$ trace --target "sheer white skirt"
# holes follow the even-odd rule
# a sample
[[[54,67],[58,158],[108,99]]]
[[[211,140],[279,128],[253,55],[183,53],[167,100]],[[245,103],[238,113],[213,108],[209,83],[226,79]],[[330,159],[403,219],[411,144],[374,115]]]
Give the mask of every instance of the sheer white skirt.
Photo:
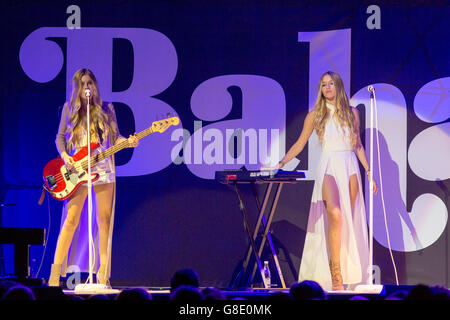
[[[341,244],[340,257],[341,271],[344,285],[354,285],[367,282],[368,277],[369,257],[367,226],[361,180],[357,159],[353,151],[336,151],[334,152],[323,152],[320,159],[313,191],[305,241],[298,280],[313,280],[317,282],[326,290],[331,290],[331,276],[329,268],[328,223],[327,214],[322,197],[322,185],[325,173],[333,176],[339,190],[340,207],[342,214]],[[358,192],[353,211],[351,207],[349,184],[350,176],[357,174],[358,186]]]

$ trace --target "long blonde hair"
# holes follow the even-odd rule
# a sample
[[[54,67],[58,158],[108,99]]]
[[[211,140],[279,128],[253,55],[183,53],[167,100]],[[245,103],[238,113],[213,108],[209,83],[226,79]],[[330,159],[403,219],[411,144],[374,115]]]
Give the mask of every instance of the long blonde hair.
[[[83,93],[82,77],[86,75],[90,77],[93,83],[91,90],[90,105],[91,103],[90,114],[90,127],[91,141],[100,142],[100,143],[106,140],[108,134],[113,134],[114,137],[118,130],[116,125],[112,118],[107,106],[104,106],[99,92],[97,79],[91,70],[87,69],[79,69],[74,75],[72,79],[72,90],[69,103],[69,108],[70,112],[68,121],[67,140],[70,147],[79,146],[81,142],[82,131],[86,126],[85,122],[86,112],[86,108],[82,108],[81,96]]]
[[[339,74],[331,71],[328,71],[322,75],[319,82],[318,94],[314,109],[315,110],[314,125],[314,129],[315,129],[319,139],[319,143],[322,144],[326,120],[328,119],[329,112],[326,104],[326,100],[322,93],[322,86],[323,78],[328,74],[333,80],[336,91],[335,106],[335,113],[337,117],[337,120],[341,128],[347,127],[349,129],[351,141],[353,147],[357,146],[357,134],[355,126],[355,117],[349,105],[349,101],[346,92],[345,93],[343,82]]]

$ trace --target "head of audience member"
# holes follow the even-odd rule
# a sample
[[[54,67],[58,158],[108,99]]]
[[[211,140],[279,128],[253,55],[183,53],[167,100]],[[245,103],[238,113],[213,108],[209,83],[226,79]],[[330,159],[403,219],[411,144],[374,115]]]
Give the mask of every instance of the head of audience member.
[[[0,282],[0,300],[4,295],[10,288],[19,284],[19,283],[16,282],[11,280],[4,280]]]
[[[430,287],[433,297],[434,300],[450,300],[450,292],[447,288],[439,286],[434,286]]]
[[[289,292],[290,297],[294,300],[325,300],[327,299],[325,291],[322,288],[316,281],[305,280],[299,283],[297,282],[292,285]]]
[[[192,269],[186,268],[187,269],[182,269],[175,272],[171,279],[171,291],[175,290],[175,289],[181,285],[193,286],[194,287],[198,288],[199,286],[199,279],[198,275],[196,271]]]
[[[226,298],[223,292],[220,290],[216,288],[210,287],[206,287],[208,288],[205,288],[201,291],[203,295],[204,299],[204,300],[208,301],[213,300],[226,300]]]
[[[1,300],[18,301],[25,301],[36,300],[35,296],[32,290],[29,288],[25,286],[19,284],[9,288],[6,293],[5,292]]]
[[[204,300],[204,297],[202,293],[198,287],[196,287],[189,285],[180,285],[172,292],[170,296],[170,300],[179,301],[187,301],[191,302],[200,301]]]
[[[408,300],[429,300],[433,299],[433,294],[431,288],[428,286],[423,284],[419,284],[414,286],[411,290],[408,295]]]
[[[152,298],[151,294],[144,289],[142,288],[134,288],[130,289],[126,289],[122,291],[116,296],[115,300],[126,301],[135,301],[152,300]]]

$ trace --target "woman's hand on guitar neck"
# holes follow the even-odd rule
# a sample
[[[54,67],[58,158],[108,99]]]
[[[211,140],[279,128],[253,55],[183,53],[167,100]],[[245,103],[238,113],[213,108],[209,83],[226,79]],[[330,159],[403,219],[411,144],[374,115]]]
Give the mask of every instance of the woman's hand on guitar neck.
[[[134,135],[130,135],[128,139],[127,139],[129,146],[134,148],[138,146],[139,144],[139,140],[136,135],[136,132]]]
[[[127,141],[128,145],[127,147],[131,147],[134,148],[138,146],[139,144],[139,140],[136,135],[136,132],[134,135],[130,135],[129,138],[119,137],[115,143],[116,145],[125,142],[123,141]]]

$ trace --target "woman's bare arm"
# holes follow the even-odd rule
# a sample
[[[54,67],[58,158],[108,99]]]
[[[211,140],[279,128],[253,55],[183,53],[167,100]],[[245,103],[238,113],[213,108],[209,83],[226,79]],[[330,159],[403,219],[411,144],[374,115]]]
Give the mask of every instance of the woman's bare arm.
[[[355,117],[355,128],[357,135],[357,142],[354,151],[365,170],[368,177],[369,177],[370,169],[369,164],[366,157],[365,150],[362,144],[360,136],[360,130],[359,113],[357,109],[353,107],[351,107]],[[373,182],[373,191],[376,195],[377,191],[377,185],[374,179]]]
[[[292,160],[295,157],[303,150],[311,135],[314,129],[314,118],[315,110],[311,110],[307,115],[305,119],[302,131],[298,139],[283,158],[278,165],[278,169],[282,168],[285,164]]]

